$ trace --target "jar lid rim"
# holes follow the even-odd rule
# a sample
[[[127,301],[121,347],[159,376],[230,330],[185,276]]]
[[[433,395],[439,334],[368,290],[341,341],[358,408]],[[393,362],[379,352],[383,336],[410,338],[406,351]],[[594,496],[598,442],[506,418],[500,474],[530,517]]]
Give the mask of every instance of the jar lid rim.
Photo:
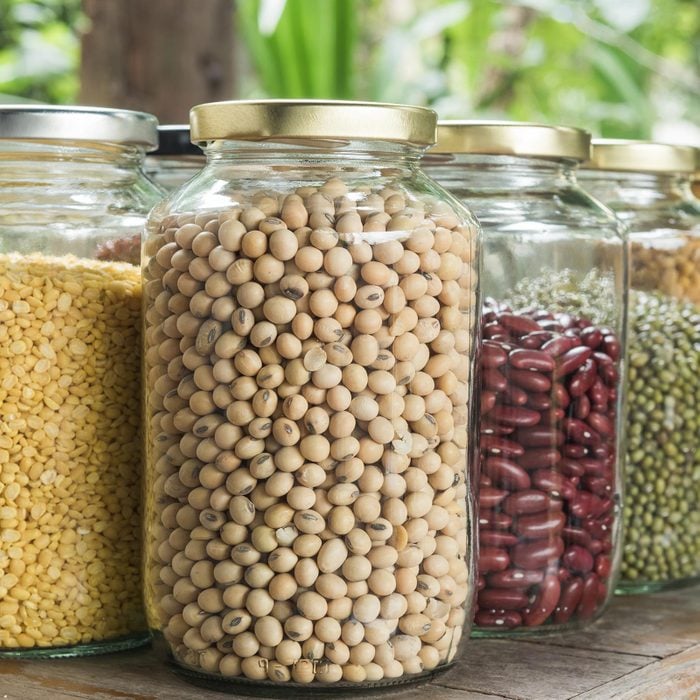
[[[590,159],[582,165],[582,169],[613,171],[655,173],[693,173],[700,169],[700,148],[688,145],[675,145],[651,141],[615,139],[592,139]]]
[[[56,141],[105,142],[128,145],[141,146],[150,151],[158,146],[157,126],[158,122],[155,116],[144,112],[130,110],[83,106],[14,104],[0,106],[0,140],[40,140],[46,142]]]
[[[526,122],[487,120],[439,120],[438,125],[437,144],[429,153],[446,153],[515,156],[582,161],[588,159],[591,136],[586,130],[573,127]]]
[[[359,140],[395,142],[424,147],[434,144],[437,114],[429,108],[389,103],[322,100],[247,100],[206,103],[193,107],[190,112],[191,137],[193,142],[220,140],[265,141],[336,141]]]

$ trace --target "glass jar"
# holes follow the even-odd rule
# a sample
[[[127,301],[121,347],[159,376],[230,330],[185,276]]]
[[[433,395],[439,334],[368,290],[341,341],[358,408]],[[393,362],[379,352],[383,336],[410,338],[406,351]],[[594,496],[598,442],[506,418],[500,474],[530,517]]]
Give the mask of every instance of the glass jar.
[[[202,150],[190,141],[190,130],[189,125],[159,125],[158,130],[159,144],[158,149],[146,157],[145,168],[146,173],[151,180],[168,192],[175,190],[193,177],[201,170],[205,163],[205,159]]]
[[[162,632],[175,663],[188,678],[223,689],[245,684],[307,695],[317,689],[390,685],[417,680],[454,662],[471,610],[474,577],[471,463],[472,383],[478,303],[478,228],[470,213],[418,169],[420,154],[435,138],[435,113],[427,109],[366,103],[274,102],[205,104],[192,110],[192,138],[203,143],[208,162],[203,171],[151,214],[144,258],[147,435],[146,598],[152,629]]]
[[[141,288],[139,265],[140,233],[148,211],[161,195],[141,171],[145,150],[156,146],[156,119],[143,113],[92,108],[29,106],[0,107],[0,494],[0,656],[72,656],[100,653],[142,645],[148,638],[141,598],[140,557],[140,310]]]
[[[581,173],[581,185],[612,208],[628,227],[630,247],[629,359],[626,476],[625,536],[619,590],[623,592],[644,592],[691,584],[700,580],[700,248],[700,204],[691,194],[690,179],[695,168],[695,149],[644,142],[594,140],[590,162]]]
[[[571,128],[505,122],[440,122],[437,153],[428,157],[425,170],[462,201],[469,201],[484,230],[483,345],[481,356],[481,468],[479,506],[480,572],[475,634],[483,635],[542,632],[582,624],[601,613],[612,592],[618,561],[620,512],[619,450],[625,327],[625,249],[619,225],[611,213],[583,192],[576,183],[575,166],[589,155],[589,135]]]

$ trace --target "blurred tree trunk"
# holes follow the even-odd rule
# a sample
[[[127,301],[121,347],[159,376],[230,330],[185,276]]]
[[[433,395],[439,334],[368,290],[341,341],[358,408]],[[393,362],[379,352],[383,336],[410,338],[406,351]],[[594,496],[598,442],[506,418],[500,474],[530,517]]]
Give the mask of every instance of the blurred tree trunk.
[[[83,9],[91,25],[82,38],[81,79],[80,101],[84,104],[137,109],[153,113],[164,123],[181,123],[187,121],[190,107],[199,103],[233,98],[234,81],[233,0],[83,0]]]

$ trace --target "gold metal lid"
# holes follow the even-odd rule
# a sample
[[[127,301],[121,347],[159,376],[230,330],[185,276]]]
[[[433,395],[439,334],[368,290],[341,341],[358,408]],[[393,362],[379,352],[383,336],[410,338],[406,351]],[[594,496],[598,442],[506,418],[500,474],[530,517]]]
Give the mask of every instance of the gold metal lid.
[[[429,108],[383,103],[303,100],[261,100],[257,101],[233,101],[210,103],[195,106],[190,110],[191,137],[193,142],[217,140],[277,141],[303,140],[308,141],[331,141],[364,140],[401,142],[418,146],[429,146],[435,143],[437,114]]]
[[[532,158],[586,160],[589,156],[590,134],[583,130],[570,127],[545,125],[525,122],[453,120],[440,120],[438,124],[437,144],[429,153],[475,154],[532,157]]]
[[[698,168],[700,149],[690,146],[672,145],[646,141],[602,139],[594,139],[592,143],[590,160],[582,165],[582,169],[614,171],[628,171],[654,173],[692,173]]]

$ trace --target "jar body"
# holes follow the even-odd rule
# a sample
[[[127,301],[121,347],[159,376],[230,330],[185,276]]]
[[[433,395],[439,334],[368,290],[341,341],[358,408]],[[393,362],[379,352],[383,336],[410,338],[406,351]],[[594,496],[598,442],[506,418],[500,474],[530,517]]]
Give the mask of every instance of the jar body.
[[[367,143],[332,149],[274,144],[212,146],[204,171],[152,214],[144,261],[147,435],[146,602],[151,628],[162,632],[172,656],[187,676],[222,688],[240,682],[304,694],[340,684],[358,688],[418,679],[453,662],[469,616],[474,582],[472,490],[472,375],[478,307],[478,228],[467,211],[415,168],[416,154],[407,160],[404,148],[387,144],[379,155]]]
[[[427,171],[450,191],[470,202],[484,229],[484,271],[482,286],[485,298],[481,363],[481,465],[479,507],[480,571],[475,633],[485,635],[545,631],[583,624],[601,613],[612,592],[618,560],[620,512],[619,450],[624,346],[625,248],[613,216],[578,189],[569,166],[535,159],[460,155],[451,163],[437,163]]]
[[[140,462],[139,426],[140,418],[140,275],[138,266],[139,234],[148,211],[160,196],[139,170],[141,150],[70,143],[20,143],[0,142],[0,170],[4,182],[0,194],[0,343],[2,435],[0,506],[3,534],[0,546],[1,604],[5,618],[0,635],[0,656],[72,656],[105,652],[140,645],[149,640],[141,600],[139,516]]]
[[[700,431],[696,422],[700,394],[700,206],[692,197],[688,180],[674,175],[585,171],[581,183],[610,206],[627,225],[630,247],[629,365],[626,476],[625,541],[619,587],[620,592],[645,592],[694,584],[700,577]]]
[[[205,157],[201,156],[190,155],[176,156],[159,156],[154,155],[146,157],[145,170],[148,177],[166,192],[171,192],[179,188],[195,176],[201,170],[205,163]]]

